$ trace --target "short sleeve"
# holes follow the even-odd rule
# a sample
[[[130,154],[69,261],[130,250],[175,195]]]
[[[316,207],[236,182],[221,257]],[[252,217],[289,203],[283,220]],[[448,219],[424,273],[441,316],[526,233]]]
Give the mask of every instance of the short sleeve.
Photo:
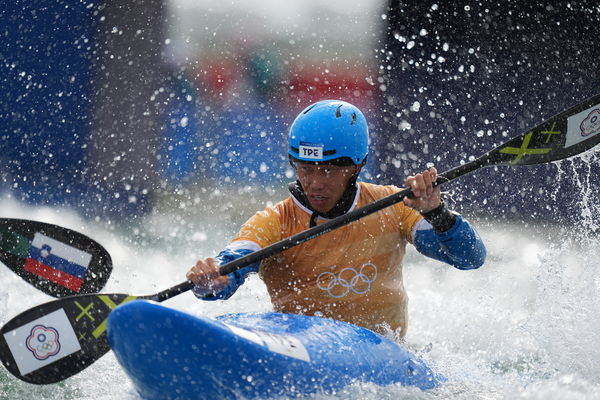
[[[280,214],[276,207],[270,207],[253,215],[249,220],[242,225],[238,233],[232,241],[236,241],[245,240],[255,242],[262,248],[263,248],[281,240],[281,225]]]

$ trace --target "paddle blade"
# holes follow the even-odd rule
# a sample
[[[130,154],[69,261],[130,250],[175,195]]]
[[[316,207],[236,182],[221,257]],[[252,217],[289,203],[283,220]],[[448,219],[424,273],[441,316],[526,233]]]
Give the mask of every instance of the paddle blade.
[[[119,305],[135,299],[137,297],[124,294],[98,294],[94,295],[78,295],[52,301],[25,311],[8,322],[0,331],[0,359],[9,372],[21,380],[36,384],[48,384],[61,381],[81,371],[93,363],[110,350],[106,334],[106,320],[110,312]]]
[[[99,243],[80,233],[66,228],[50,224],[28,220],[0,218],[0,261],[33,286],[54,297],[64,297],[73,295],[100,292],[105,285],[112,270],[112,261],[110,255]]]
[[[492,150],[486,154],[486,165],[524,165],[539,164],[567,158],[581,153],[597,145],[600,141],[600,95],[597,95],[549,119],[526,133],[516,137]]]

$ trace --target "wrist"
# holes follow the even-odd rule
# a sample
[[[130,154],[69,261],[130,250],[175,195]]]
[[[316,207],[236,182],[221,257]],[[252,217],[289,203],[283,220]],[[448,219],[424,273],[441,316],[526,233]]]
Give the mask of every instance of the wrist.
[[[424,219],[432,225],[435,231],[440,232],[445,232],[449,230],[454,224],[456,220],[455,214],[450,210],[442,200],[439,206],[427,212],[422,213]]]

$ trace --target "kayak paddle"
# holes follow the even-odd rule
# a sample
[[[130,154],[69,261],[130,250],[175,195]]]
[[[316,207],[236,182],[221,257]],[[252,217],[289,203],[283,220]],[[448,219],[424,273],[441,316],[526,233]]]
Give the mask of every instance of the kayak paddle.
[[[161,302],[191,289],[193,285],[190,280],[153,295],[137,297],[125,294],[91,294],[74,296],[56,300],[30,309],[13,318],[0,329],[0,358],[8,370],[19,379],[36,384],[48,384],[63,380],[83,370],[110,350],[106,334],[106,320],[110,312],[119,305],[135,299],[147,299]],[[577,155],[600,143],[600,94],[571,108],[497,147],[478,158],[441,174],[435,184],[445,183],[483,167],[502,165],[514,166],[546,163]],[[219,270],[224,275],[303,243],[398,202],[412,193],[408,187],[396,193],[339,217],[333,219],[224,265]]]
[[[105,285],[112,271],[112,263],[110,255],[99,243],[80,233],[63,227],[35,221],[20,219],[0,218],[0,261],[26,281],[45,293],[54,297],[64,297],[73,295],[99,292]]]

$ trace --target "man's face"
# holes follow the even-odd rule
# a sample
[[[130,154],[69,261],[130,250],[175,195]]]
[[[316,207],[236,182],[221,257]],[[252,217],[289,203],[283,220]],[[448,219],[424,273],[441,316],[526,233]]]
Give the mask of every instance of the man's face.
[[[359,166],[346,166],[318,165],[297,161],[297,175],[303,189],[313,209],[321,213],[326,213],[332,209],[341,198],[350,180],[354,174],[358,172]]]

